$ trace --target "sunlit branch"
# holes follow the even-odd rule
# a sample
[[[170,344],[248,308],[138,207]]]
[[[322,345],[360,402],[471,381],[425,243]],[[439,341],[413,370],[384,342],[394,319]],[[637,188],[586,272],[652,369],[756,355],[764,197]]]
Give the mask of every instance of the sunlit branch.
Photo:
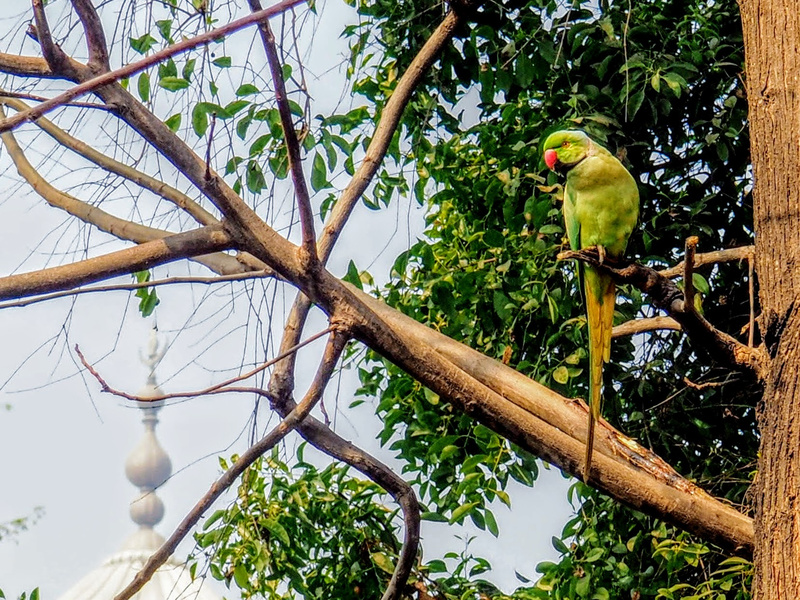
[[[708,264],[712,264],[751,259],[754,254],[754,246],[751,245],[703,253],[696,254],[694,258],[694,267],[697,268]],[[672,267],[658,271],[661,276],[669,278],[677,277],[684,273],[685,262],[681,262]]]
[[[31,298],[0,304],[0,310],[10,308],[17,308],[55,299],[97,293],[119,291],[132,291],[145,288],[183,284],[200,284],[209,285],[237,281],[244,281],[252,279],[263,279],[273,276],[272,270],[253,271],[237,274],[214,276],[210,277],[188,276],[178,276],[149,281],[124,284],[113,284],[74,289],[62,291]]]
[[[149,581],[153,575],[169,558],[183,539],[189,534],[205,512],[221,494],[233,485],[238,477],[261,456],[277,444],[306,418],[321,397],[341,354],[347,339],[343,332],[333,331],[314,380],[308,391],[300,403],[271,431],[243,453],[217,481],[184,518],[173,533],[148,560],[129,585],[115,596],[114,600],[128,600]]]
[[[367,188],[382,162],[403,113],[419,82],[439,55],[452,36],[461,19],[455,12],[450,11],[418,53],[400,78],[382,113],[363,160],[354,176],[334,206],[319,239],[318,252],[321,264],[326,263],[340,234],[355,206]],[[294,302],[288,318],[281,345],[288,347],[297,342],[312,302],[300,292]],[[290,394],[294,367],[293,361],[287,361],[275,369],[269,385],[270,392],[279,396]]]
[[[681,326],[673,317],[662,316],[630,320],[612,328],[612,338],[623,337],[651,331],[664,330],[672,330],[681,331]]]
[[[0,277],[0,300],[14,299],[54,292],[77,287],[121,275],[152,268],[157,265],[228,249],[234,246],[234,242],[221,226],[216,225],[172,235],[97,257],[87,259],[70,264],[31,272]]]
[[[219,39],[228,34],[278,14],[302,3],[307,0],[284,0],[276,5],[234,21],[228,24],[169,46],[146,57],[115,70],[104,73],[81,83],[51,99],[27,110],[19,113],[0,122],[0,132],[8,131],[27,121],[33,120],[78,97],[96,90],[101,87],[136,74],[172,57],[197,47]],[[45,57],[52,70],[57,72],[61,54],[57,46],[47,52],[43,46]],[[34,9],[37,3],[41,6],[42,0],[34,0]],[[42,9],[34,14],[44,13]],[[37,28],[40,20],[37,16]],[[48,59],[48,53],[54,56]],[[44,18],[40,19],[46,24]]]
[[[457,13],[451,10],[414,58],[400,79],[381,113],[380,119],[360,166],[333,208],[320,237],[318,250],[321,261],[325,263],[353,209],[369,185],[383,160],[405,109],[417,85],[441,52],[462,20]]]

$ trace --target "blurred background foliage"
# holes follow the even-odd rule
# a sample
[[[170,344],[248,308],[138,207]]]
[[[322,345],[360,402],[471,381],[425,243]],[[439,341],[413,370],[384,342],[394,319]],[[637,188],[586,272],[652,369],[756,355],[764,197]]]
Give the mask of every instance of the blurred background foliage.
[[[747,110],[739,13],[733,0],[642,0],[637,2],[509,0],[477,4],[417,91],[364,204],[376,211],[396,201],[420,203],[427,212],[425,237],[396,258],[388,286],[375,289],[371,275],[352,262],[346,278],[379,294],[389,305],[571,397],[586,397],[586,326],[572,265],[555,260],[565,241],[555,176],[544,168],[539,147],[549,131],[565,127],[582,128],[618,155],[639,181],[642,199],[641,222],[631,240],[628,255],[655,268],[679,262],[687,235],[698,235],[701,253],[753,243]],[[388,580],[399,544],[396,514],[386,510],[381,492],[335,465],[319,471],[301,459],[287,466],[275,454],[244,477],[236,506],[213,517],[197,541],[210,552],[214,576],[237,584],[246,598],[375,598]],[[746,512],[758,444],[754,413],[759,390],[750,382],[714,364],[678,332],[660,331],[615,340],[605,375],[604,414],[611,423],[655,451],[688,478]],[[575,483],[569,494],[577,513],[553,542],[562,558],[537,566],[540,579],[521,578],[513,598],[595,599],[696,598],[748,599],[750,563],[723,554],[701,541]],[[373,352],[355,355],[362,385],[354,404],[371,402],[383,425],[380,440],[396,457],[421,498],[427,520],[460,523],[467,519],[496,536],[499,528],[489,505],[496,499],[518,510],[506,490],[509,478],[533,487],[539,470],[538,460],[470,419]],[[352,51],[347,72],[360,108],[309,120],[309,104],[293,103],[295,115],[314,125],[302,131],[321,217],[333,207],[336,174],[352,172],[399,77],[442,19],[448,6],[434,0],[354,0],[360,21],[344,30]],[[202,137],[210,115],[231,120],[247,151],[231,158],[227,169],[242,191],[256,195],[268,184],[262,168],[283,179],[287,173],[276,113],[251,85],[226,104],[203,101],[194,111],[192,128]],[[407,592],[419,598],[509,598],[482,577],[492,566],[470,552],[450,553],[445,559],[419,565]],[[750,308],[747,264],[726,263],[699,268],[703,312],[713,324],[745,340]],[[620,289],[617,323],[657,314],[636,289]],[[300,69],[286,61],[285,80],[298,83]],[[216,68],[230,66],[217,57]]]

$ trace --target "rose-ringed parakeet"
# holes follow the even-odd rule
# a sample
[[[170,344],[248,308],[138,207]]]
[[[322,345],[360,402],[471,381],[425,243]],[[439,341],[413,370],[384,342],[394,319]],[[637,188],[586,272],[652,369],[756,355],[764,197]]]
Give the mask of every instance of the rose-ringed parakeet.
[[[620,162],[607,150],[590,139],[585,133],[575,130],[563,130],[550,134],[543,147],[545,164],[552,170],[566,174],[563,207],[568,240],[573,251],[595,247],[602,262],[606,257],[615,260],[621,259],[638,218],[639,196],[636,181]],[[615,303],[615,284],[609,275],[600,272],[592,266],[579,263],[579,271],[583,283],[587,314],[589,341],[589,377],[590,391],[588,436],[583,476],[585,482],[589,480],[596,422],[601,413],[602,371],[603,363],[610,361],[610,345]]]

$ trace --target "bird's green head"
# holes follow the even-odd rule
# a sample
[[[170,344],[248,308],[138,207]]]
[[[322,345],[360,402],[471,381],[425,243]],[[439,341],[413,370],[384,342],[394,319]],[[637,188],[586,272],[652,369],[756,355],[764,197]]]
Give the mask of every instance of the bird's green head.
[[[543,145],[543,154],[545,162],[550,170],[565,172],[575,166],[588,156],[592,146],[591,140],[584,132],[576,130],[561,130],[550,134]]]

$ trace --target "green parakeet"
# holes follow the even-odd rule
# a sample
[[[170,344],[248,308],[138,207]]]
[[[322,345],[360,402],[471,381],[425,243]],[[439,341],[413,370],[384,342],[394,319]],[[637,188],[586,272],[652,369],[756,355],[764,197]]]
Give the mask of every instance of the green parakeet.
[[[639,206],[639,195],[636,181],[620,162],[607,150],[590,139],[585,133],[575,130],[564,130],[550,134],[543,147],[545,164],[552,170],[566,174],[563,208],[568,239],[573,251],[596,247],[602,262],[607,257],[613,260],[621,259],[638,218]],[[615,285],[611,277],[584,263],[579,263],[579,271],[583,283],[587,314],[589,341],[589,376],[590,392],[588,433],[583,478],[587,483],[590,476],[595,427],[601,412],[603,363],[610,361],[610,346],[615,304]]]

